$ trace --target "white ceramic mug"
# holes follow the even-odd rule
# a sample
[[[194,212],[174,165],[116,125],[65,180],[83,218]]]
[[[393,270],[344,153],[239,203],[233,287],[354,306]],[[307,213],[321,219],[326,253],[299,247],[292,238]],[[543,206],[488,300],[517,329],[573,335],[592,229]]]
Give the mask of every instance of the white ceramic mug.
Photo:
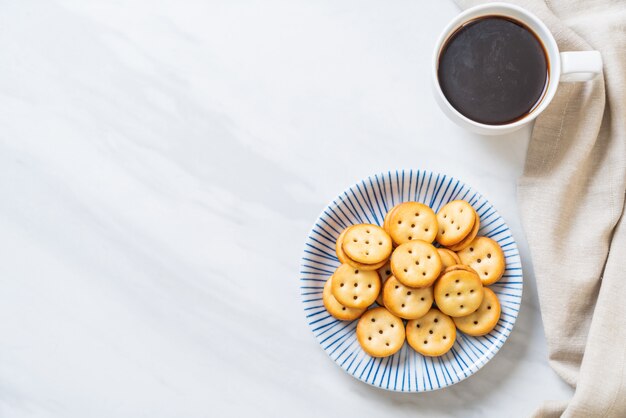
[[[468,9],[459,15],[449,23],[440,36],[435,47],[432,64],[432,80],[436,98],[441,108],[448,117],[461,126],[478,133],[488,135],[495,135],[508,133],[516,130],[534,120],[549,104],[553,98],[560,82],[583,81],[591,80],[602,72],[602,60],[599,51],[582,51],[560,52],[553,36],[543,22],[530,12],[520,7],[505,3],[488,3]],[[539,104],[528,114],[522,118],[510,123],[499,125],[492,125],[480,123],[470,119],[462,114],[451,105],[443,93],[438,80],[438,65],[440,54],[447,40],[462,26],[468,22],[484,16],[503,16],[519,21],[531,29],[542,43],[549,62],[549,78],[546,90]]]

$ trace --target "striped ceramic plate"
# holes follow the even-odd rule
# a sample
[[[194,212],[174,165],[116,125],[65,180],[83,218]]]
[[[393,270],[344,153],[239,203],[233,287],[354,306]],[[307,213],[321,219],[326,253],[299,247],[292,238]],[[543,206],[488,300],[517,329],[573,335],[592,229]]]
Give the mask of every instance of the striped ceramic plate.
[[[467,378],[486,364],[502,346],[513,328],[521,303],[523,283],[521,262],[516,244],[509,228],[493,206],[474,189],[451,177],[421,170],[405,170],[376,174],[350,187],[325,208],[309,233],[302,258],[300,276],[302,300],[307,321],[316,338],[331,359],[349,374],[371,385],[389,390],[405,392],[423,392],[444,388]],[[491,237],[499,243],[506,255],[506,270],[501,280],[489,287],[498,295],[502,308],[500,321],[492,332],[482,337],[470,337],[458,331],[456,344],[445,356],[429,358],[418,354],[406,344],[397,354],[386,358],[372,358],[361,349],[356,338],[356,321],[348,322],[336,320],[327,313],[322,302],[322,292],[324,283],[339,265],[334,248],[336,238],[346,226],[357,223],[370,223],[382,225],[384,216],[393,205],[405,201],[418,201],[429,205],[436,213],[446,203],[457,198],[469,201],[480,215],[481,225],[479,235]]]

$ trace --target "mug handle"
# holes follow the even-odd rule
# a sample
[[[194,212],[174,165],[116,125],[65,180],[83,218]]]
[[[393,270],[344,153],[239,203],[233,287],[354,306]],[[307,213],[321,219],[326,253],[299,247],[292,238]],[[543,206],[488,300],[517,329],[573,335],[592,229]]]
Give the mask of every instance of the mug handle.
[[[560,81],[567,82],[571,82],[588,81],[593,79],[602,72],[602,58],[599,51],[569,51],[569,52],[560,52],[561,66],[561,74]]]

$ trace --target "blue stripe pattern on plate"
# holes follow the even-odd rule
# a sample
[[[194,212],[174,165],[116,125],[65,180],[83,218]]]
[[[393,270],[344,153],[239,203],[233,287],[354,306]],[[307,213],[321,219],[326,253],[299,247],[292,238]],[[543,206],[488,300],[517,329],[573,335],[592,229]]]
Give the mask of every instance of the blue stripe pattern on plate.
[[[522,266],[516,243],[508,226],[492,205],[474,189],[451,177],[422,170],[397,170],[374,175],[350,187],[324,209],[306,239],[300,270],[301,295],[307,322],[319,343],[333,361],[349,374],[360,380],[376,387],[398,392],[422,392],[440,389],[454,384],[472,375],[489,361],[506,341],[515,323],[521,303],[523,284]],[[501,318],[493,331],[483,337],[471,337],[459,332],[453,348],[441,357],[425,357],[417,353],[406,343],[398,353],[388,358],[372,358],[362,350],[356,338],[356,322],[337,321],[325,311],[322,301],[323,284],[340,264],[335,253],[335,240],[345,227],[357,223],[371,223],[381,225],[388,210],[398,202],[417,201],[430,205],[436,213],[445,203],[457,199],[465,199],[476,209],[481,221],[479,235],[490,237],[499,243],[505,253],[506,269],[501,280],[489,287],[497,294],[502,306]]]

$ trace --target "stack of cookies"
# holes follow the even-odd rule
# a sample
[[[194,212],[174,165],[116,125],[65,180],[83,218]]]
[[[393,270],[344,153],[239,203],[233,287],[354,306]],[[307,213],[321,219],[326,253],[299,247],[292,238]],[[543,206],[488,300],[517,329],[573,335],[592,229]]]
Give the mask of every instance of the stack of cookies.
[[[479,216],[467,201],[456,200],[444,205],[436,215],[430,207],[418,202],[404,202],[393,207],[385,217],[383,227],[370,224],[358,224],[347,227],[336,240],[336,252],[341,264],[324,285],[323,303],[331,315],[340,320],[350,321],[360,318],[357,327],[357,338],[363,349],[373,357],[384,357],[394,354],[403,346],[405,338],[413,349],[425,356],[437,356],[445,354],[454,345],[457,329],[471,336],[485,335],[495,327],[500,317],[500,306],[497,296],[487,286],[499,280],[505,269],[504,253],[497,243],[489,238],[477,236],[480,224]],[[375,302],[380,306],[368,310]]]

